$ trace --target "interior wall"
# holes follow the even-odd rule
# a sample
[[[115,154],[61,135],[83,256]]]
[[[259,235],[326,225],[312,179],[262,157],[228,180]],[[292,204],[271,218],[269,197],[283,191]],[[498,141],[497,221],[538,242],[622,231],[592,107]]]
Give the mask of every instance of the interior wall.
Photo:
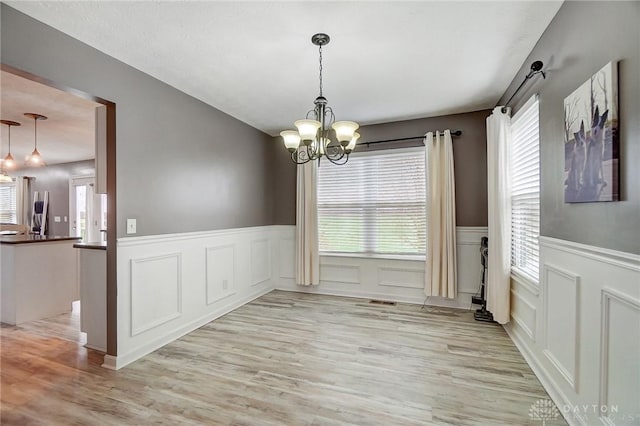
[[[515,110],[535,93],[539,93],[540,106],[541,202],[540,283],[514,275],[511,282],[511,320],[505,328],[570,425],[629,424],[640,418],[640,363],[640,254],[640,169],[636,166],[640,159],[640,38],[640,2],[565,2],[549,26],[503,97],[504,102],[522,81],[534,60],[543,60],[547,74],[546,81],[538,77],[527,85],[514,104]],[[564,189],[564,98],[610,61],[619,61],[619,101],[621,178],[622,202],[564,204]]]
[[[368,147],[364,144],[368,141],[420,136],[431,130],[462,130],[462,136],[453,138],[456,187],[456,225],[466,227],[487,226],[487,183],[486,160],[486,118],[490,113],[489,109],[473,112],[363,126],[357,131],[361,134],[360,142],[356,152],[422,145],[422,140],[372,145]],[[276,224],[286,225],[295,224],[296,169],[282,143],[282,137],[274,137],[273,144],[280,152],[276,153],[278,171],[274,181],[277,187],[277,201],[274,215]]]
[[[266,225],[273,224],[275,186],[271,182],[273,165],[271,161],[273,145],[271,137],[232,117],[183,93],[172,87],[7,6],[2,3],[1,48],[2,63],[56,82],[114,102],[117,116],[117,237],[125,236],[126,218],[137,218],[137,236]]]
[[[501,100],[508,99],[527,74],[533,61],[542,59],[547,76],[545,80],[537,76],[512,103],[517,108],[535,93],[539,94],[540,105],[541,175],[541,235],[640,255],[640,170],[637,166],[640,160],[640,46],[640,2],[565,2],[525,62]],[[610,61],[618,61],[620,160],[620,181],[621,201],[612,202],[570,204],[564,203],[564,99],[591,76]]]
[[[32,182],[32,193],[35,191],[49,191],[49,208],[48,235],[53,236],[65,236],[69,235],[69,223],[64,221],[65,217],[69,218],[69,179],[73,176],[87,176],[95,174],[95,167],[94,160],[88,160],[75,162],[51,165],[40,168],[30,168],[22,169],[12,174],[16,176],[26,176],[35,178]],[[53,220],[56,216],[60,217],[60,223]]]
[[[295,225],[296,221],[296,196],[297,174],[297,167],[291,160],[290,154],[284,147],[281,136],[273,137],[271,143],[276,148],[273,156],[274,164],[274,174],[272,178],[275,188],[275,197],[273,209],[274,224],[283,225]]]

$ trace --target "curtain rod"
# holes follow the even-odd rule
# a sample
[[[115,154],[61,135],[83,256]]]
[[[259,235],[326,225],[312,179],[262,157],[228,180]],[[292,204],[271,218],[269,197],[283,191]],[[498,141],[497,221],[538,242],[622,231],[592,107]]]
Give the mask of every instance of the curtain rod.
[[[365,145],[369,146],[370,144],[385,143],[391,142],[404,141],[420,139],[424,139],[425,135],[421,135],[423,136],[409,137],[392,139],[382,140],[372,141],[359,143],[359,145]],[[451,136],[461,136],[463,131],[459,130],[454,130],[456,131],[451,131]]]
[[[538,61],[533,62],[530,68],[530,72],[525,76],[525,78],[505,104],[501,109],[502,113],[506,113],[508,105],[522,88],[528,80],[532,78],[535,74],[541,74],[544,80],[546,77],[546,73],[542,70],[543,62],[538,60]]]

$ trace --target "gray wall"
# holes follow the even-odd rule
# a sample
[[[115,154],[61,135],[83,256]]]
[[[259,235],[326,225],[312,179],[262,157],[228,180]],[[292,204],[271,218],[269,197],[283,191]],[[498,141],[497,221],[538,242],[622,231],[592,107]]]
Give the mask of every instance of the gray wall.
[[[116,103],[117,149],[117,236],[124,236],[126,218],[137,218],[137,235],[146,235],[265,225],[273,224],[274,205],[273,166],[271,160],[274,150],[271,137],[129,66],[19,12],[2,3],[1,58],[3,63]]]
[[[274,169],[273,180],[275,188],[274,211],[274,223],[280,225],[295,225],[296,221],[296,203],[297,167],[291,160],[290,155],[283,145],[282,138],[280,136],[272,138],[272,145],[276,148],[276,152],[273,157],[274,163]]]
[[[95,165],[94,160],[76,162],[52,165],[41,168],[31,168],[23,169],[13,174],[32,177],[36,178],[32,183],[32,191],[49,191],[49,210],[48,235],[63,236],[69,235],[69,223],[64,223],[64,216],[69,217],[69,179],[73,176],[77,176],[91,174],[95,172]],[[61,222],[57,223],[53,220],[55,216],[60,216]]]
[[[456,221],[458,226],[487,226],[486,122],[486,118],[491,112],[487,110],[468,113],[386,123],[361,127],[358,131],[361,135],[362,142],[424,135],[428,130],[462,130],[462,136],[453,138],[456,187]],[[279,136],[273,141],[283,153],[278,155],[278,174],[275,179],[278,192],[275,218],[277,224],[295,224],[295,214],[296,169],[291,163]],[[415,142],[404,142],[372,145],[368,148],[361,144],[356,151],[387,149],[422,145],[422,140]]]
[[[640,2],[565,2],[514,79],[501,101],[508,99],[527,73],[532,62],[539,59],[545,63],[547,79],[538,78],[511,104],[520,105],[534,93],[540,94],[541,183],[541,235],[607,248],[640,254],[640,150]],[[608,62],[617,60],[619,69],[620,173],[621,202],[570,204],[564,203],[563,99]]]

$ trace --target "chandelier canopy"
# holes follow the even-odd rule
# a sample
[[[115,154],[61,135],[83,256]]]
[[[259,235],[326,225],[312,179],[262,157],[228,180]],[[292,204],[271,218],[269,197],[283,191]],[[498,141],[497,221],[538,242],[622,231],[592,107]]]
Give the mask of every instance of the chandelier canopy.
[[[354,121],[335,121],[335,116],[327,100],[323,95],[323,88],[322,73],[323,69],[322,58],[322,47],[330,42],[330,37],[322,32],[312,36],[311,42],[319,48],[319,95],[314,102],[315,107],[308,112],[305,119],[297,120],[294,124],[298,130],[285,130],[280,133],[285,146],[291,154],[292,161],[297,164],[303,164],[313,160],[319,160],[324,157],[335,164],[345,164],[348,160],[349,155],[355,148],[357,141],[360,136],[356,131],[360,126]],[[330,136],[330,127],[333,131]]]

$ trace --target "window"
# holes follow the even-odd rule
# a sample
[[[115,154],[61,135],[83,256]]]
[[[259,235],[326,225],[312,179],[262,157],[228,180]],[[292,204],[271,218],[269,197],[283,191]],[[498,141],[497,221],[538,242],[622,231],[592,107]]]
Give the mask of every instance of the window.
[[[16,191],[15,183],[2,183],[0,186],[0,223],[11,223],[16,224],[17,222]]]
[[[318,173],[318,212],[319,246],[321,252],[328,253],[388,254],[397,255],[424,255],[426,251],[426,198],[425,153],[424,148],[411,148],[352,154],[347,165],[337,166],[327,161],[320,162]]]
[[[512,210],[511,229],[512,233],[511,242],[511,261],[512,269],[538,282],[539,278],[539,245],[540,201],[539,124],[539,109],[537,96],[533,96],[512,118],[511,182],[511,206]]]

